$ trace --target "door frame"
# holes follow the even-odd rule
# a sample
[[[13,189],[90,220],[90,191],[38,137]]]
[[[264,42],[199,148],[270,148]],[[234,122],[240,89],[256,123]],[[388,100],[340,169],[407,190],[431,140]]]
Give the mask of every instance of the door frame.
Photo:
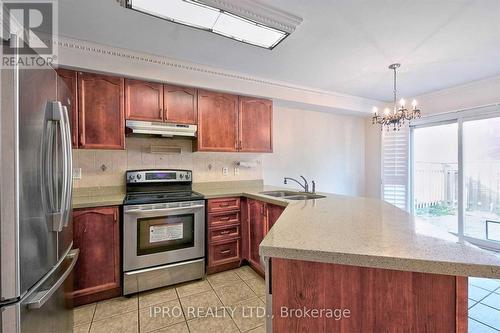
[[[458,237],[478,246],[495,250],[500,250],[500,241],[499,243],[465,235],[464,230],[465,216],[464,165],[463,140],[463,122],[500,117],[500,103],[490,105],[438,114],[414,120],[410,122],[409,163],[409,205],[411,214],[415,216],[414,201],[414,129],[457,123],[458,127],[457,132],[458,153],[457,157],[458,167],[458,206],[457,210],[458,216]]]

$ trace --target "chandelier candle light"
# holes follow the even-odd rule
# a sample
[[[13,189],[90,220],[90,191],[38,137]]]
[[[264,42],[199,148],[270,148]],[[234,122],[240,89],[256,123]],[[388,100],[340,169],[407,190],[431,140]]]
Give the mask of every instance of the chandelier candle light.
[[[406,120],[410,121],[411,120],[416,118],[420,118],[420,111],[417,107],[417,101],[414,99],[412,102],[412,111],[408,110],[405,106],[406,102],[402,97],[399,102],[399,107],[397,101],[397,74],[396,70],[402,65],[398,63],[394,63],[396,64],[391,64],[388,68],[394,70],[394,88],[393,92],[394,96],[392,114],[389,108],[384,108],[384,115],[382,116],[379,115],[377,107],[373,107],[374,114],[372,118],[372,124],[380,124],[382,131],[385,125],[388,131],[392,127],[394,131],[399,130]]]

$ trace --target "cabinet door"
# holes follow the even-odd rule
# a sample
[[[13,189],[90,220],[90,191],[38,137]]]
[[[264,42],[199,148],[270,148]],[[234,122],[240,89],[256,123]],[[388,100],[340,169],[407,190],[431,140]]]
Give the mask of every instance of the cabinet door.
[[[239,96],[239,150],[245,152],[272,152],[273,148],[272,143],[272,101],[263,99]]]
[[[78,79],[79,116],[80,147],[91,149],[124,149],[125,133],[124,100],[124,78],[79,72]]]
[[[163,122],[163,84],[159,83],[154,83],[128,79],[125,79],[125,105],[126,119],[135,120],[152,121]]]
[[[233,95],[203,91],[198,91],[198,131],[197,148],[201,151],[237,151],[238,129],[238,97]]]
[[[247,212],[248,216],[248,241],[249,247],[248,256],[249,256],[248,260],[256,267],[260,267],[259,246],[263,239],[265,234],[266,222],[265,206],[266,204],[262,202],[257,200],[249,199]]]
[[[120,293],[120,247],[119,234],[118,211],[118,207],[106,207],[102,208],[75,210],[73,214],[73,225],[74,247],[80,249],[80,255],[75,268],[75,278],[74,291],[73,295],[76,303],[80,304],[95,301],[101,298],[107,298]],[[98,295],[105,295],[104,297]]]
[[[164,118],[166,122],[185,124],[197,124],[197,93],[195,88],[188,88],[169,85],[164,85]]]
[[[268,222],[266,228],[266,235],[278,219],[282,213],[285,208],[277,205],[267,204],[267,220]]]
[[[57,98],[61,103],[67,107],[70,124],[72,143],[72,148],[78,148],[78,118],[77,95],[77,75],[76,71],[69,70],[60,68],[61,69],[57,69],[58,78],[57,91]]]

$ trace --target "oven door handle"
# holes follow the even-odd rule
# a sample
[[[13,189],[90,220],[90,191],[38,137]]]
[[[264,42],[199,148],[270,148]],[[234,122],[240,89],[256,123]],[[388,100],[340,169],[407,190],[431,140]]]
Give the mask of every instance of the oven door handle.
[[[202,205],[193,205],[195,206],[178,207],[170,208],[150,209],[138,209],[128,210],[123,213],[132,213],[151,212],[167,212],[179,210],[183,210],[197,208],[203,208],[206,206]]]

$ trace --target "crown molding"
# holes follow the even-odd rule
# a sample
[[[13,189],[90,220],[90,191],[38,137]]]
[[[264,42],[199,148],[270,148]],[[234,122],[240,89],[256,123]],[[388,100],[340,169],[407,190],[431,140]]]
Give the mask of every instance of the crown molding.
[[[239,94],[263,97],[304,106],[310,105],[325,111],[342,112],[350,112],[363,115],[370,113],[372,106],[381,106],[383,102],[351,95],[317,89],[249,75],[208,66],[140,52],[108,46],[92,42],[75,39],[59,35],[56,42],[58,47],[58,64],[65,67],[99,72],[149,80],[222,91]]]

